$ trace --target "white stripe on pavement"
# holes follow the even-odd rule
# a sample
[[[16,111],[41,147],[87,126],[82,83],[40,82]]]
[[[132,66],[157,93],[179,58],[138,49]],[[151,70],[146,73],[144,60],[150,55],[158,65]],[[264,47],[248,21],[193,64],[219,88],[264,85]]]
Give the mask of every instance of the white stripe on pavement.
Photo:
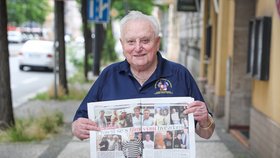
[[[12,84],[11,87],[11,89],[13,89],[17,88],[17,85]]]
[[[28,84],[36,81],[40,79],[38,77],[34,77],[32,78],[27,79],[23,81],[22,80],[22,84]]]
[[[25,95],[25,96],[18,99],[13,102],[13,106],[14,108],[19,106],[26,102],[30,99],[36,96],[38,92],[39,93],[46,92],[48,89],[48,87],[46,86],[42,88],[35,92]]]

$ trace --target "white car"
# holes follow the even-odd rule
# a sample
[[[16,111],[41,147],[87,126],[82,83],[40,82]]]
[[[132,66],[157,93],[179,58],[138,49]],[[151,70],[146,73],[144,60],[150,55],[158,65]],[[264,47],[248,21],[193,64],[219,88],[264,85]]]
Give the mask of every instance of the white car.
[[[48,70],[53,70],[54,66],[54,48],[53,41],[35,40],[28,40],[28,41],[24,43],[19,54],[19,69],[24,71],[25,67],[34,68],[42,68]]]
[[[22,43],[23,41],[23,36],[21,32],[19,31],[8,31],[8,41],[11,43]]]

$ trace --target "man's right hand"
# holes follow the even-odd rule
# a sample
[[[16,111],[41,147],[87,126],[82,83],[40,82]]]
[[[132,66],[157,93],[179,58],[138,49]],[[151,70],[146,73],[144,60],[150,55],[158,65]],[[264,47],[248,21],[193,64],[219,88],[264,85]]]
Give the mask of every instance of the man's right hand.
[[[73,135],[77,137],[82,140],[84,139],[88,139],[89,137],[90,130],[91,131],[97,131],[100,129],[97,126],[96,122],[89,120],[91,119],[85,118],[79,118],[73,122],[72,125],[72,131]]]

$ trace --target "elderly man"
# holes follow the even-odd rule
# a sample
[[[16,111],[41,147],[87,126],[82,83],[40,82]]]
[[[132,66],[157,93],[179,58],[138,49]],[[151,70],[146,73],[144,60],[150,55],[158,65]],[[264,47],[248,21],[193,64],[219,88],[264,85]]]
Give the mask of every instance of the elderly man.
[[[190,104],[184,112],[185,114],[194,113],[194,117],[196,121],[196,133],[203,138],[210,138],[214,130],[215,125],[213,119],[209,113],[207,107],[194,79],[186,68],[178,64],[167,60],[162,57],[159,51],[160,44],[159,29],[159,25],[157,21],[154,17],[143,14],[138,11],[132,11],[122,19],[120,23],[120,28],[121,36],[120,40],[122,45],[125,60],[111,65],[105,68],[89,91],[87,95],[82,102],[75,115],[72,125],[72,131],[74,135],[81,139],[85,139],[89,138],[89,130],[99,130],[94,121],[88,119],[87,108],[87,102],[104,101],[122,99],[158,97],[179,97],[186,96],[193,97],[196,101]]]

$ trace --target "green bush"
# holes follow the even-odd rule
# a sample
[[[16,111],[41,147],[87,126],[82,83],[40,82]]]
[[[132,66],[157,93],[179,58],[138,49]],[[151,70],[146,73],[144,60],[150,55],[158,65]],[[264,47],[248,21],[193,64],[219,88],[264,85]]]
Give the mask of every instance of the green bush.
[[[68,81],[70,84],[79,83],[85,83],[86,79],[85,78],[83,69],[80,70],[82,71],[77,71],[74,75],[69,78]]]
[[[11,142],[18,141],[22,142],[26,141],[30,141],[33,139],[30,136],[25,133],[25,127],[28,127],[29,125],[27,121],[21,120],[17,120],[16,125],[13,127],[9,129],[8,130],[6,133],[6,139],[9,141],[13,141]]]
[[[69,93],[67,96],[59,87],[57,96],[58,95],[56,99],[59,100],[63,101],[68,100],[82,100],[85,96],[87,92],[87,90],[74,88],[75,87],[70,87],[69,89]],[[55,99],[54,94],[54,90],[53,88],[49,88],[51,89],[47,92],[42,92],[37,94],[32,100],[48,100]]]
[[[58,132],[59,132],[60,126],[62,126],[64,121],[62,112],[55,112],[51,114],[47,113],[46,113],[41,117],[37,118],[33,118],[31,117],[27,119],[17,119],[16,122],[15,126],[10,128],[5,131],[0,131],[0,142],[21,142],[36,141],[40,141],[47,138],[49,136]]]

